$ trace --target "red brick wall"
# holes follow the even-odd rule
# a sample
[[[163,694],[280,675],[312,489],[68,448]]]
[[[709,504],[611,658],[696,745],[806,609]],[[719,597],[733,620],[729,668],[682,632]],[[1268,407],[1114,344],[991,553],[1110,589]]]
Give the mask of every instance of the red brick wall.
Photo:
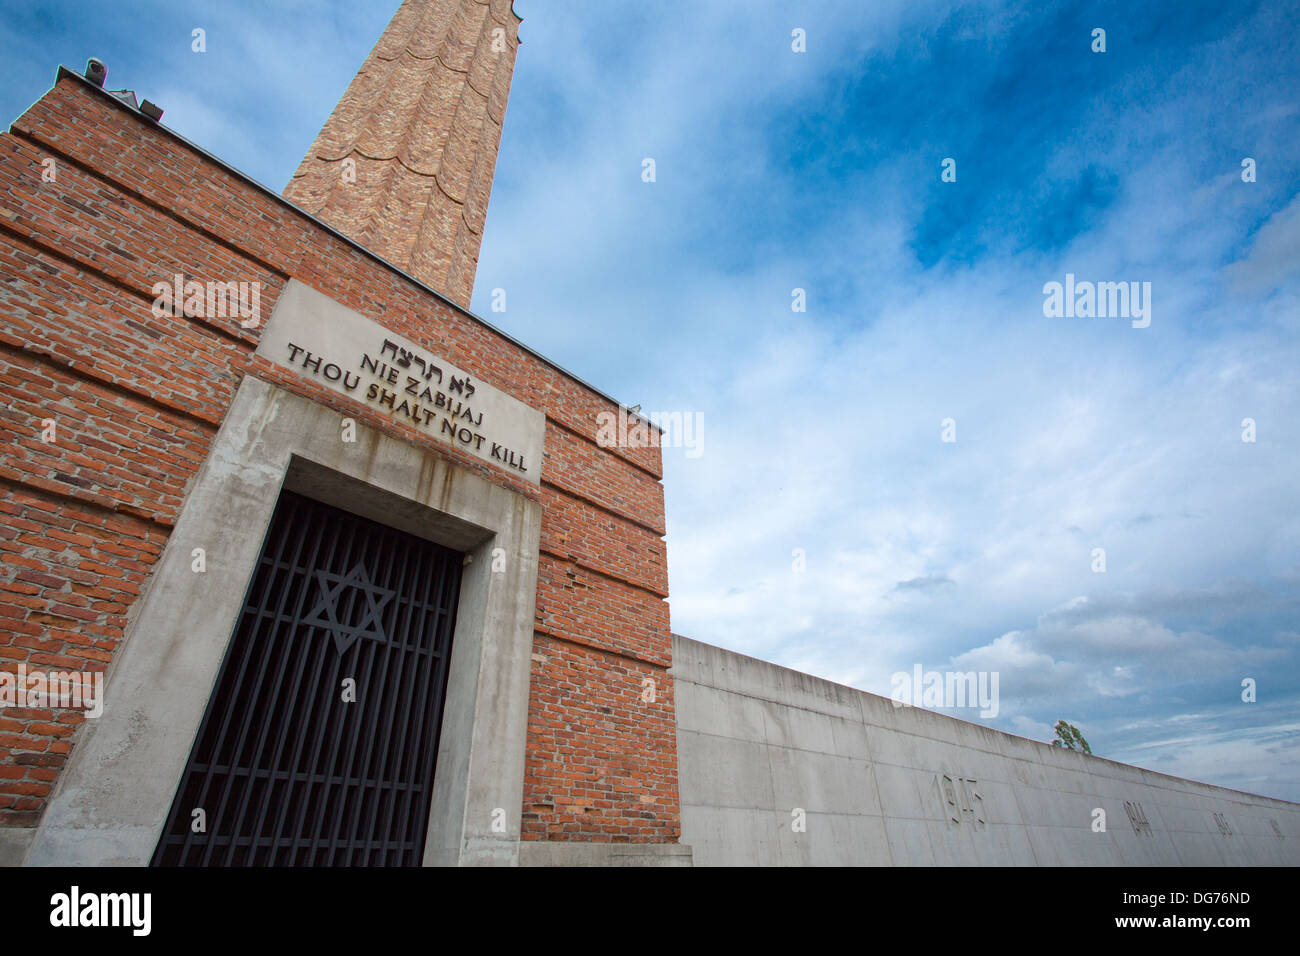
[[[660,449],[598,447],[596,416],[616,405],[286,205],[79,82],[65,77],[0,139],[0,598],[0,669],[105,669],[239,382],[248,373],[275,382],[541,502],[543,513],[524,801],[524,838],[662,842],[677,840],[679,824],[667,587]],[[260,330],[240,328],[238,319],[155,318],[151,286],[178,273],[202,281],[259,281],[264,321],[289,277],[297,278],[539,409],[546,414],[546,452],[540,489],[253,356]],[[34,826],[83,719],[72,711],[0,710],[0,826]],[[55,441],[42,441],[42,421],[56,420]],[[42,181],[45,159],[55,160],[56,181]]]

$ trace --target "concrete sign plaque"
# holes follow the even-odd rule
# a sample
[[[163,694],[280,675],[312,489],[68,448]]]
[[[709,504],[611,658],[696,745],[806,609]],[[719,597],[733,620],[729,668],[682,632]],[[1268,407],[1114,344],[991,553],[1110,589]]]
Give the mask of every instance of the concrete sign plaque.
[[[291,279],[277,302],[256,350],[258,355],[479,458],[523,480],[539,485],[544,441],[544,414],[516,399],[295,279]]]

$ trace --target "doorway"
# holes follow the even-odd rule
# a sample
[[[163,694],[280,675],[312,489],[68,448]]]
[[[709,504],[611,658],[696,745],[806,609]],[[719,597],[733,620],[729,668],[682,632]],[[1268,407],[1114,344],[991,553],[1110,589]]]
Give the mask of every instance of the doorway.
[[[420,865],[424,851],[464,555],[432,542],[284,489],[280,494],[214,688],[152,860],[154,865],[241,866]]]

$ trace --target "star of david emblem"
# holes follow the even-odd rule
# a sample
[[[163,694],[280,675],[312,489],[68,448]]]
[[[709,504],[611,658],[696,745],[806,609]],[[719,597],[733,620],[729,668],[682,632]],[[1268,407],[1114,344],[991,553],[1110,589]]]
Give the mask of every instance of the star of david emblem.
[[[360,637],[388,641],[381,619],[382,610],[395,595],[394,591],[373,585],[362,563],[357,563],[347,574],[342,576],[321,570],[316,571],[320,587],[320,598],[317,604],[303,620],[303,624],[327,628],[333,637],[338,651],[341,655]],[[348,588],[356,588],[364,601],[359,620],[354,626],[339,620],[338,602]]]

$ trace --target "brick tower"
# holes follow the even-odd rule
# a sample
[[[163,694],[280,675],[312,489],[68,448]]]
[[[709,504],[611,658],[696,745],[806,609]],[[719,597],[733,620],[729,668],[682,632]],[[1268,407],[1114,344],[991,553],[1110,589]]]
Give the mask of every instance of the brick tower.
[[[460,305],[469,307],[516,52],[520,19],[508,0],[404,0],[284,191],[283,196]]]

